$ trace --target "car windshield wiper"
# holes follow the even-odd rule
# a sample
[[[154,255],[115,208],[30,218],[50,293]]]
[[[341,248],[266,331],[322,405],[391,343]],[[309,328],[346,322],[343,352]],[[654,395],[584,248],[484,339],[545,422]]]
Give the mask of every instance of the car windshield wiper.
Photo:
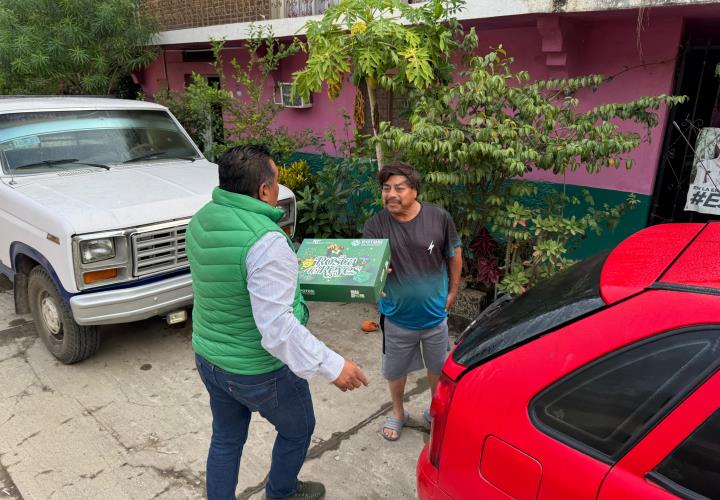
[[[105,169],[109,171],[111,167],[100,163],[82,162],[77,159],[69,158],[70,159],[47,160],[39,161],[13,167],[12,171],[19,170],[33,167],[42,166],[50,166],[64,164],[74,164],[83,165]]]
[[[168,153],[165,151],[156,151],[143,154],[138,156],[127,160],[122,163],[129,163],[141,161],[147,159],[157,158],[170,159],[177,159],[188,160],[194,162],[197,158],[190,156],[168,156]]]

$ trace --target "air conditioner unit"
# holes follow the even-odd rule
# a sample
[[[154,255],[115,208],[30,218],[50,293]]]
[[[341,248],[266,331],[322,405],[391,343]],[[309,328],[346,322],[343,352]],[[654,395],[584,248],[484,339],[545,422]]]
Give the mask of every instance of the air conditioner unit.
[[[278,94],[275,102],[287,108],[309,108],[313,106],[310,98],[307,100],[298,94],[292,95],[291,83],[287,82],[278,82]]]

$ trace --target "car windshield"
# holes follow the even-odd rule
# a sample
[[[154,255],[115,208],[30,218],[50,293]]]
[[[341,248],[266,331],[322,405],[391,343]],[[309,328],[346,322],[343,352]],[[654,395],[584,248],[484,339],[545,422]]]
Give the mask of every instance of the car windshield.
[[[522,295],[514,299],[492,316],[482,317],[471,324],[465,332],[461,342],[453,353],[453,360],[464,366],[475,366],[537,337],[548,331],[604,306],[599,290],[600,273],[609,252],[604,252],[596,256],[580,262],[549,279],[539,283]]]
[[[0,114],[0,156],[3,173],[18,175],[32,174],[76,168],[118,166],[147,161],[199,158],[196,149],[167,112],[160,110],[78,110],[72,111],[49,111]]]

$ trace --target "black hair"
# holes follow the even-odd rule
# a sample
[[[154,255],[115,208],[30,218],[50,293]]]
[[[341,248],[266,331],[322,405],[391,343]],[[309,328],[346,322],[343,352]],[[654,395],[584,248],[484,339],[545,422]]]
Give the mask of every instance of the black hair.
[[[269,149],[263,145],[251,145],[235,146],[225,152],[218,161],[219,187],[224,190],[257,198],[260,187],[264,184],[271,184],[274,180],[274,173],[270,163],[272,159]]]
[[[420,191],[420,175],[414,168],[407,164],[398,161],[387,164],[383,167],[378,174],[377,178],[381,188],[391,176],[398,175],[406,177],[409,187],[416,190],[419,195]]]

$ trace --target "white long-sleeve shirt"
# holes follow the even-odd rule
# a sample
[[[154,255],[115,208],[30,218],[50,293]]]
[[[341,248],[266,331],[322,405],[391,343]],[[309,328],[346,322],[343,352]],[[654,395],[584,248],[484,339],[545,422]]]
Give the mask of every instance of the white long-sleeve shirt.
[[[284,235],[277,232],[269,232],[252,245],[246,257],[247,283],[254,319],[262,337],[261,341],[263,348],[282,361],[298,376],[307,379],[316,375],[321,375],[331,381],[335,380],[340,374],[344,365],[343,357],[331,350],[298,321],[292,309],[298,275],[297,257],[288,244]]]

